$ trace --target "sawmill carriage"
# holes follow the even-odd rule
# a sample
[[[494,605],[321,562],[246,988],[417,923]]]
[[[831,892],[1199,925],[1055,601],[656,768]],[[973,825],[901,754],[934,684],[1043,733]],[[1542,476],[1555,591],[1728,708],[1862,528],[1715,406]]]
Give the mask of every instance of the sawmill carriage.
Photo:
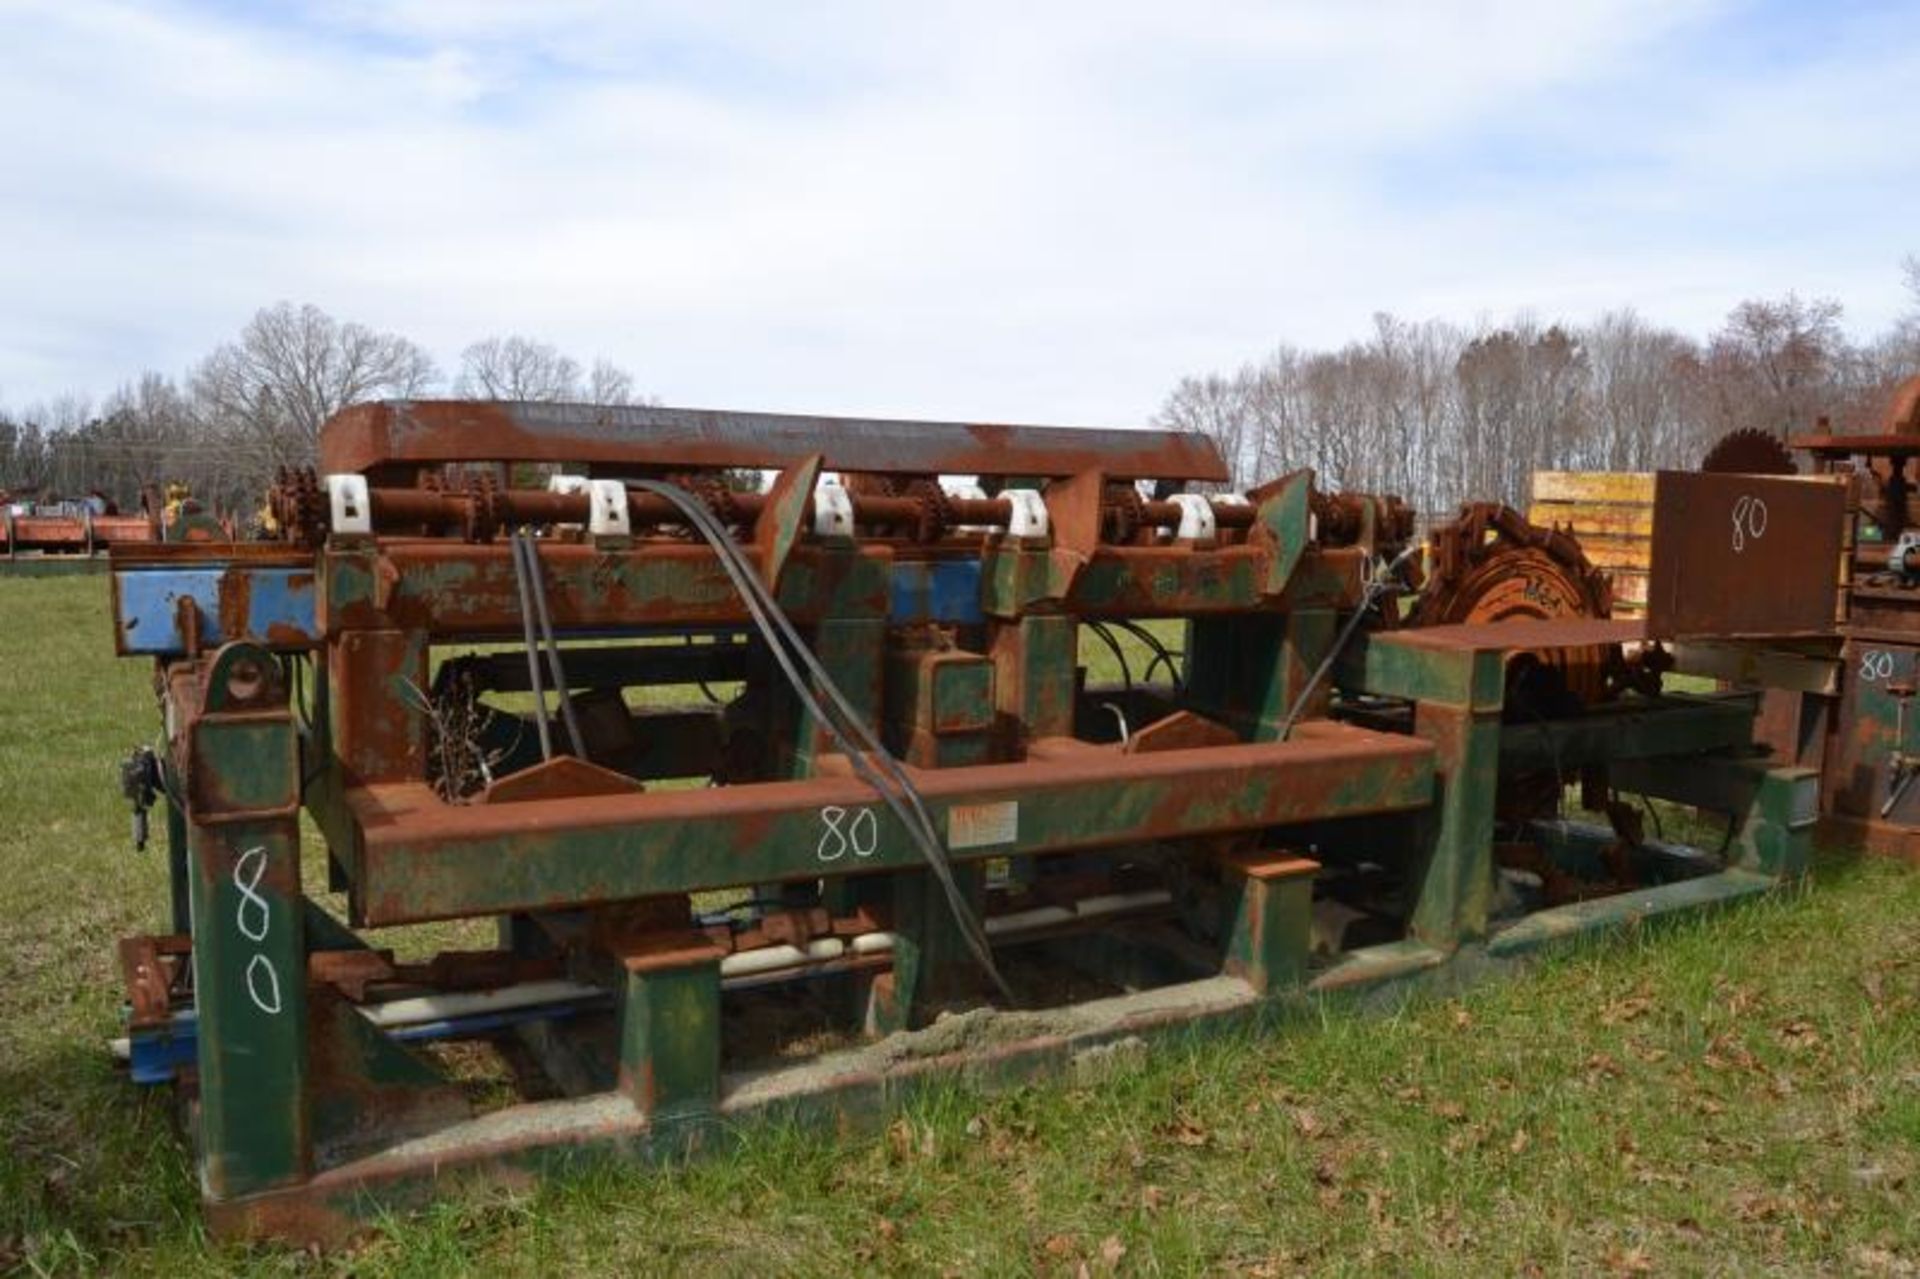
[[[162,797],[174,893],[170,931],[124,942],[134,1077],[182,1085],[214,1223],[235,1233],[325,1236],[449,1177],[606,1152],[676,1155],[749,1115],[842,1117],[883,1109],[932,1079],[1019,1080],[1132,1035],[1266,1017],[1305,996],[1420,977],[1466,952],[1517,955],[1557,938],[1760,891],[1803,867],[1814,774],[1770,762],[1753,742],[1754,696],[1662,693],[1672,637],[1784,634],[1808,623],[1780,599],[1609,618],[1606,584],[1569,538],[1496,507],[1472,507],[1423,546],[1396,498],[1320,492],[1305,471],[1232,495],[1221,456],[1200,436],[532,404],[413,402],[355,406],[327,424],[317,472],[284,474],[272,497],[281,543],[116,550],[113,578],[119,651],[156,660],[165,740],[126,770],[136,810]],[[1662,475],[1671,503],[1700,515],[1655,550],[1677,601],[1746,554],[1720,528],[1738,500],[1770,502],[1777,539],[1840,523],[1824,491],[1777,479]],[[529,1101],[477,1106],[432,1047],[449,1039],[503,1045]],[[1650,795],[1724,814],[1724,842],[1706,852],[1648,835],[1638,816]],[[411,958],[382,929],[471,918],[495,921],[493,945]],[[1116,678],[1091,679],[1085,653],[1111,653]],[[303,811],[325,847],[302,863]],[[1604,820],[1568,820],[1570,793]]]

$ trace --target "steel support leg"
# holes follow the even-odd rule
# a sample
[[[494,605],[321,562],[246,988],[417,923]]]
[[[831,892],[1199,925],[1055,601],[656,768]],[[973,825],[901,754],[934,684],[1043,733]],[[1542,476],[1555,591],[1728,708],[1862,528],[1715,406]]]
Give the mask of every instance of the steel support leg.
[[[622,956],[625,973],[619,1017],[619,1085],[639,1110],[651,1117],[681,1116],[712,1110],[718,1099],[720,1068],[720,990],[719,963],[724,951],[697,934],[689,934]]]
[[[1418,870],[1409,932],[1420,941],[1443,948],[1485,936],[1493,882],[1492,841],[1502,725],[1497,711],[1475,711],[1442,703],[1422,702],[1416,708],[1415,731],[1435,744],[1438,793],[1434,807],[1423,823],[1428,854]]]
[[[212,1198],[225,1199],[306,1179],[311,1167],[306,961],[297,812],[299,784],[295,730],[271,656],[246,644],[223,648],[206,668],[204,706],[186,708],[193,761],[186,816],[195,993],[198,1022],[199,1139],[204,1187]]]
[[[817,624],[809,640],[819,662],[870,730],[879,736],[879,708],[883,679],[886,626],[884,619],[827,619]],[[796,738],[796,754],[792,775],[799,778],[814,775],[819,757],[839,751],[826,730],[811,714],[802,711]]]
[[[192,931],[191,895],[189,865],[189,841],[185,815],[181,806],[170,799],[162,799],[165,813],[167,851],[169,872],[171,926],[173,932],[184,934]]]
[[[1311,947],[1312,888],[1318,862],[1282,854],[1258,854],[1233,860],[1225,867],[1233,912],[1228,930],[1224,969],[1229,974],[1243,978],[1258,994],[1271,994],[1303,983]]]
[[[934,1005],[969,990],[977,970],[945,895],[930,871],[905,871],[888,875],[884,881],[891,889],[894,942],[892,970],[874,978],[870,984],[864,1027],[869,1034],[880,1035],[924,1025]],[[977,863],[954,866],[954,875],[976,913],[984,903],[984,866]]]

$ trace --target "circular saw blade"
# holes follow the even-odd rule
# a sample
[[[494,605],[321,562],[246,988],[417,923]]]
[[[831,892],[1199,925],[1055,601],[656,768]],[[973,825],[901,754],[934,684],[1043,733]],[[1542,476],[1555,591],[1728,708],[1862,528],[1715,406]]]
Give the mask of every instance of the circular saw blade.
[[[1779,440],[1769,432],[1752,428],[1744,428],[1727,434],[1714,444],[1700,464],[1699,471],[1713,473],[1777,475],[1794,475],[1797,470],[1793,457]]]

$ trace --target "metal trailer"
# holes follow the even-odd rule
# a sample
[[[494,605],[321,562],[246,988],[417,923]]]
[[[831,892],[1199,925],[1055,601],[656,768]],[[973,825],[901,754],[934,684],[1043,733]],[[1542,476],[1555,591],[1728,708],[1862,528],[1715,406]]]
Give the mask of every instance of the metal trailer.
[[[13,503],[0,496],[0,574],[35,575],[105,571],[107,549],[112,546],[156,541],[160,532],[150,516],[97,512],[88,501],[62,502],[54,505]]]
[[[142,496],[145,509],[139,514],[120,513],[101,496],[50,503],[13,502],[0,493],[0,576],[49,576],[105,572],[110,548],[169,542],[232,540],[232,527],[208,514],[190,498],[164,510],[156,493],[150,492]]]
[[[1401,984],[1652,916],[1747,897],[1802,872],[1816,803],[1813,772],[1770,762],[1753,740],[1755,694],[1661,694],[1669,638],[1802,633],[1822,563],[1773,550],[1840,520],[1793,480],[1661,475],[1661,494],[1680,509],[1654,551],[1657,590],[1645,617],[1617,621],[1572,539],[1493,508],[1472,510],[1435,541],[1434,581],[1419,593],[1407,508],[1391,498],[1320,493],[1302,471],[1238,495],[1187,491],[1228,478],[1221,457],[1201,436],[537,404],[413,402],[355,406],[323,430],[319,473],[284,475],[273,496],[285,542],[115,548],[111,576],[118,651],[156,663],[165,739],[125,770],[138,828],[158,797],[173,882],[172,931],[123,942],[133,1077],[179,1087],[211,1223],[222,1234],[326,1239],[456,1182],[500,1180],[596,1154],[676,1157],[751,1116],[839,1122],[881,1112],[940,1079],[995,1085],[1064,1069],[1114,1040],[1280,1017],[1323,995]],[[440,1053],[449,1038],[493,1045],[533,1098],[501,1108],[464,1090]],[[1636,794],[1688,802],[1728,818],[1718,851],[1647,837],[1628,802]],[[471,917],[496,921],[496,945],[408,960],[382,929]],[[1079,642],[1126,636],[1138,655],[1121,682],[1089,681]],[[770,1049],[793,1026],[836,1040],[797,1061]],[[1558,811],[1573,779],[1612,825],[1583,825]],[[776,472],[764,494],[738,482],[748,469]],[[324,843],[303,858],[303,812]]]

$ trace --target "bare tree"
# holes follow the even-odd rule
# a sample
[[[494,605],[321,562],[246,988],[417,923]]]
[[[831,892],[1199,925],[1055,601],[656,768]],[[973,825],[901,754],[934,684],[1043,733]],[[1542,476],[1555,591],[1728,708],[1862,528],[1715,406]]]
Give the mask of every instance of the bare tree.
[[[552,346],[520,335],[492,337],[473,343],[462,352],[460,373],[455,381],[455,393],[464,397],[508,401],[569,401],[581,398],[581,369],[579,363]]]
[[[587,402],[597,405],[610,405],[652,403],[651,398],[636,396],[632,375],[611,362],[603,358],[595,360],[587,375],[585,393]]]
[[[1212,374],[1197,378],[1182,378],[1151,422],[1162,429],[1196,432],[1211,437],[1232,470],[1231,484],[1235,489],[1247,486],[1251,469],[1253,444],[1245,379]]]
[[[90,485],[114,497],[124,508],[133,506],[143,488],[162,489],[168,481],[184,482],[206,499],[234,489],[237,476],[229,450],[212,441],[198,438],[191,403],[172,380],[151,370],[118,389],[105,400],[99,420],[85,429],[96,457]]]
[[[1714,383],[1711,409],[1725,429],[1753,428],[1788,435],[1805,430],[1835,407],[1835,375],[1847,348],[1839,323],[1843,308],[1832,299],[1804,300],[1792,293],[1777,301],[1753,299],[1738,304],[1709,344],[1706,368]]]
[[[1646,470],[1661,467],[1692,467],[1706,448],[1688,413],[1687,381],[1698,366],[1696,345],[1675,331],[1649,326],[1631,309],[1609,312],[1579,333],[1589,359],[1592,432],[1584,445],[1562,454],[1560,465],[1610,470]]]
[[[1909,255],[1902,264],[1906,285],[1912,300],[1912,308],[1894,324],[1893,329],[1873,345],[1887,375],[1895,379],[1920,374],[1920,255]]]
[[[193,371],[189,384],[205,424],[213,434],[248,452],[255,471],[262,474],[279,464],[310,464],[321,425],[344,406],[360,400],[384,396],[410,398],[421,394],[439,379],[433,360],[423,349],[400,335],[381,333],[354,322],[338,322],[318,307],[283,302],[255,313],[236,341],[221,345]]]
[[[1460,491],[1523,506],[1530,487],[1532,470],[1559,465],[1584,433],[1588,361],[1576,335],[1556,324],[1543,330],[1531,318],[1523,316],[1507,327],[1481,334],[1466,345],[1456,363],[1462,417]]]
[[[486,338],[468,346],[461,355],[461,371],[455,382],[455,394],[471,398],[507,401],[569,401],[605,405],[652,402],[636,395],[632,375],[607,359],[597,359],[584,372],[580,363],[554,346],[522,335]]]

